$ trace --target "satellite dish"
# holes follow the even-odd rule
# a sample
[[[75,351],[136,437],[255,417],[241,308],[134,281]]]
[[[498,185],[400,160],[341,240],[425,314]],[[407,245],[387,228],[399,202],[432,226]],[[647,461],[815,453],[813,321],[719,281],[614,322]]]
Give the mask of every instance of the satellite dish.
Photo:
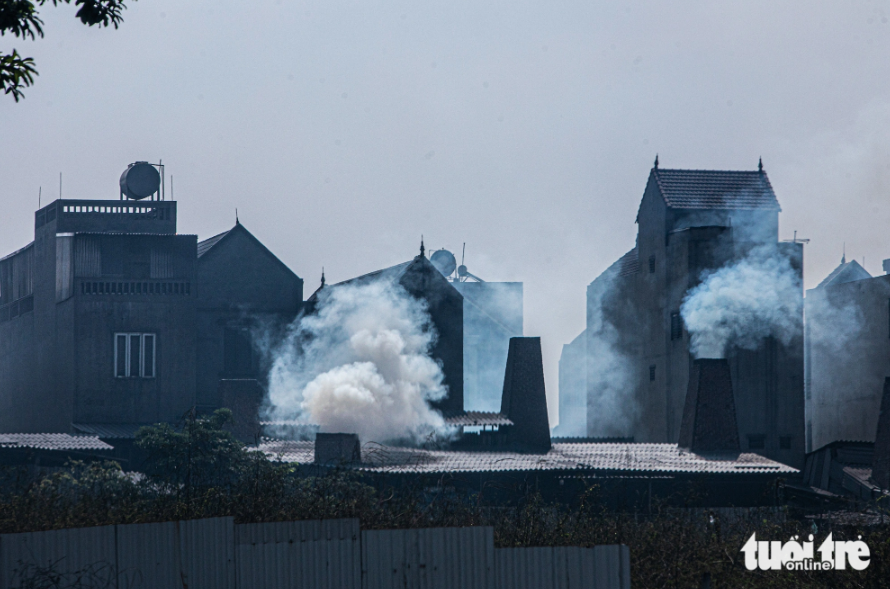
[[[129,165],[127,169],[123,172],[120,178],[120,187],[122,195],[134,200],[140,200],[148,197],[157,192],[160,186],[160,175],[157,169],[152,165],[147,162],[136,162]]]
[[[441,248],[433,253],[430,258],[430,262],[446,277],[451,275],[454,271],[456,267],[456,257],[449,251]]]

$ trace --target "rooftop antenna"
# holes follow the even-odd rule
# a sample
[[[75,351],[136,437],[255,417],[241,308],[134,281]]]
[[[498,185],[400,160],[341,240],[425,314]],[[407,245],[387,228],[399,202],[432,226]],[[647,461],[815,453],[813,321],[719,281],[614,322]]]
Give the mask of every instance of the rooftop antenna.
[[[59,177],[60,178],[59,183],[59,195],[60,201],[62,198],[62,172],[60,172]]]
[[[465,261],[465,247],[466,245],[464,241],[463,243],[462,250],[462,254],[461,265],[464,265]]]
[[[238,215],[238,210],[239,209],[235,208],[236,216],[236,225],[240,225],[240,223]]]
[[[658,154],[656,154],[654,165],[654,169],[658,169],[659,165],[659,161]]]
[[[171,200],[174,200],[174,191],[173,176],[171,173]]]
[[[320,284],[321,282],[321,287],[324,287],[326,280],[325,282],[325,277],[324,266],[322,269]]]
[[[38,205],[38,209],[42,208],[41,207],[42,188],[42,186],[39,187]]]
[[[845,254],[845,242],[843,242],[843,249],[842,262],[840,263],[844,264],[846,263]]]

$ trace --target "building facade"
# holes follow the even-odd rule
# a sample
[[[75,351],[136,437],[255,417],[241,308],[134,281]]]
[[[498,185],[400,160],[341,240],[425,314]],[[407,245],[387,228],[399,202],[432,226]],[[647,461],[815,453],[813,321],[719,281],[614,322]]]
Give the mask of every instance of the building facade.
[[[830,443],[843,441],[874,442],[885,377],[890,376],[890,275],[873,277],[854,260],[849,262],[844,259],[838,267],[815,288],[807,291],[805,302],[806,326],[806,424],[808,451],[815,451]]]
[[[196,236],[176,233],[176,202],[160,200],[59,200],[35,212],[35,241],[0,260],[0,432],[93,432],[122,427],[131,433],[141,424],[176,421],[193,408],[213,409],[219,406],[219,380],[235,376],[257,378],[260,374],[246,329],[260,320],[291,321],[302,305],[302,281],[239,224],[232,230],[199,245]]]
[[[586,338],[587,372],[588,436],[632,436],[638,442],[677,442],[691,366],[690,337],[679,311],[687,292],[701,282],[703,275],[741,260],[755,248],[768,247],[771,252],[788,260],[798,278],[802,277],[802,244],[778,242],[778,203],[765,171],[660,170],[656,162],[650,173],[637,216],[638,233],[635,247],[589,285]],[[793,466],[802,464],[804,451],[803,322],[800,316],[800,331],[786,345],[772,337],[764,338],[755,351],[731,347],[726,351],[731,370],[741,447]]]

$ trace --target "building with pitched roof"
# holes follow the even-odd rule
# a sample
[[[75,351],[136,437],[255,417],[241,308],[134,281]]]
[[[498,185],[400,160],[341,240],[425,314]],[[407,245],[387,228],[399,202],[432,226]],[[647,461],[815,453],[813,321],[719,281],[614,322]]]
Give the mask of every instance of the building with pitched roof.
[[[177,233],[177,202],[164,199],[157,183],[147,192],[133,195],[134,180],[125,188],[127,176],[138,171],[159,176],[148,163],[132,164],[121,178],[121,200],[56,200],[35,212],[35,241],[0,260],[0,432],[87,434],[108,439],[130,439],[141,424],[177,421],[193,407],[209,410],[221,406],[221,384],[229,379],[256,379],[262,374],[249,332],[257,323],[287,325],[298,313],[302,304],[302,281],[240,224],[199,244],[196,236]]]
[[[659,168],[657,157],[645,188],[636,219],[638,227],[636,245],[589,285],[586,334],[588,436],[632,436],[639,443],[677,443],[692,359],[689,349],[689,336],[679,311],[686,292],[701,282],[702,274],[738,260],[754,247],[768,245],[789,259],[795,271],[802,275],[802,244],[778,242],[779,203],[762,165],[755,171],[680,170]],[[743,451],[754,451],[789,465],[801,465],[804,453],[803,384],[803,333],[788,345],[767,337],[756,350],[729,349],[728,356],[735,393],[739,434]]]
[[[816,287],[806,292],[805,305],[806,324],[805,335],[805,385],[807,449],[813,451],[836,441],[874,442],[884,380],[890,372],[890,275],[872,277],[856,260],[847,261],[845,255],[838,266]]]

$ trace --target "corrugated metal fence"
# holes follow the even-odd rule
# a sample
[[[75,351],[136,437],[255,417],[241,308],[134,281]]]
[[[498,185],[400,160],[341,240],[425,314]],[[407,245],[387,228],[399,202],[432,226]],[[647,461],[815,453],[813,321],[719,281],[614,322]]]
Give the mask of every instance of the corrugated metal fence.
[[[16,534],[0,535],[0,589],[19,588],[36,579],[46,582],[55,576],[52,587],[90,587],[116,589],[168,588],[209,589],[294,589],[299,588],[416,589],[630,589],[629,552],[627,546],[600,546],[593,548],[557,547],[495,549],[491,527],[360,531],[358,519],[234,525],[232,517],[174,522],[111,526]]]

